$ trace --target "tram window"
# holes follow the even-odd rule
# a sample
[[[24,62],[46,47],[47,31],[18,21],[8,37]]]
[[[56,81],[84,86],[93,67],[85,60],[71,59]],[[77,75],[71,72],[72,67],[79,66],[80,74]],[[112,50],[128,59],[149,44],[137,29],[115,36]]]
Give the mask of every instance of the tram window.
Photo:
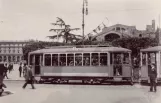
[[[114,61],[114,64],[122,64],[121,60],[122,56],[121,58],[121,53],[114,53],[114,59],[113,57]]]
[[[51,66],[51,54],[45,54],[45,66]]]
[[[114,65],[114,76],[121,76],[122,74],[122,66],[120,65]]]
[[[99,64],[99,54],[97,53],[92,53],[91,58],[92,56],[91,60],[92,66],[98,66]]]
[[[154,60],[156,60],[156,56],[155,53],[148,53],[148,64],[150,64],[154,63],[154,65],[156,61]]]
[[[76,54],[75,55],[75,66],[82,66],[82,54],[80,53]]]
[[[100,65],[103,66],[107,66],[107,53],[100,53]]]
[[[74,54],[67,54],[67,65],[70,66],[74,66]]]
[[[59,59],[59,66],[66,66],[66,54],[60,54]]]
[[[52,66],[58,66],[58,54],[52,54]]]
[[[129,54],[128,53],[124,53],[123,56],[123,63],[125,64],[129,64]]]
[[[83,66],[90,66],[90,53],[84,53],[83,56]]]
[[[34,63],[34,58],[33,57],[35,56],[31,55],[30,56],[30,65],[33,65]]]
[[[142,64],[145,65],[146,65],[146,53],[143,53],[142,56]]]
[[[110,53],[110,64],[113,64],[113,53]]]

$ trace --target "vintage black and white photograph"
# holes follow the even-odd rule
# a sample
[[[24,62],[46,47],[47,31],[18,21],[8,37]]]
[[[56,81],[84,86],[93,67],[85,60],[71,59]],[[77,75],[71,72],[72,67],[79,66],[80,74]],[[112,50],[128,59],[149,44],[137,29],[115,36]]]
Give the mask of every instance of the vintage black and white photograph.
[[[161,99],[161,20],[161,0],[0,0],[0,103],[160,103]]]

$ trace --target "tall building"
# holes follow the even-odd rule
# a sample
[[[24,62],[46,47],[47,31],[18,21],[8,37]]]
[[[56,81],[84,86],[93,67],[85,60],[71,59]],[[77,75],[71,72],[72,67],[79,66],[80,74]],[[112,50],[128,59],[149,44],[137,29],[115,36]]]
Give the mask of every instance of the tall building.
[[[0,62],[19,62],[23,60],[23,54],[22,47],[23,47],[29,42],[23,41],[0,41]]]

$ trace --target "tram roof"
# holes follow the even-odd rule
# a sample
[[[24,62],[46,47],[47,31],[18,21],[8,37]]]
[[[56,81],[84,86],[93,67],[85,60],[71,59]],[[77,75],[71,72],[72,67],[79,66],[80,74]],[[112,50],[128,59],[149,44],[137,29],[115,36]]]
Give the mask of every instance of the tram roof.
[[[144,51],[148,51],[146,52],[150,51],[148,52],[157,51],[161,51],[161,46],[156,46],[154,47],[150,47],[145,49],[141,49],[142,53]]]
[[[131,50],[119,47],[98,47],[96,48],[57,48],[53,49],[55,48],[49,49],[41,49],[34,51],[30,52],[30,54],[46,53],[62,53],[77,52],[131,52]]]

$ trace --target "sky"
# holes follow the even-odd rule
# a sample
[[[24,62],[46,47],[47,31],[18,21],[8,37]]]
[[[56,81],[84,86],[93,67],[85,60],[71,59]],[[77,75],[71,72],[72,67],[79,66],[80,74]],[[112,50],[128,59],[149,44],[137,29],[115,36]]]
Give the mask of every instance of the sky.
[[[39,40],[50,40],[46,37],[48,36],[56,34],[53,32],[49,32],[49,29],[54,28],[54,26],[50,24],[56,22],[56,17],[59,17],[63,19],[66,23],[67,24],[71,25],[71,28],[80,28],[80,30],[73,32],[79,35],[82,35],[82,31],[81,27],[82,23],[82,6],[83,0],[0,0],[0,36],[1,34],[0,40],[26,40],[30,39]],[[95,28],[96,30],[97,26],[103,22],[106,26],[110,26],[118,23],[126,25],[133,26],[135,25],[137,29],[141,30],[145,30],[146,29],[146,25],[150,25],[151,24],[151,20],[156,20],[156,26],[159,26],[159,14],[161,14],[161,0],[87,0],[88,2],[88,8],[89,14],[85,16],[85,34],[92,32]]]

